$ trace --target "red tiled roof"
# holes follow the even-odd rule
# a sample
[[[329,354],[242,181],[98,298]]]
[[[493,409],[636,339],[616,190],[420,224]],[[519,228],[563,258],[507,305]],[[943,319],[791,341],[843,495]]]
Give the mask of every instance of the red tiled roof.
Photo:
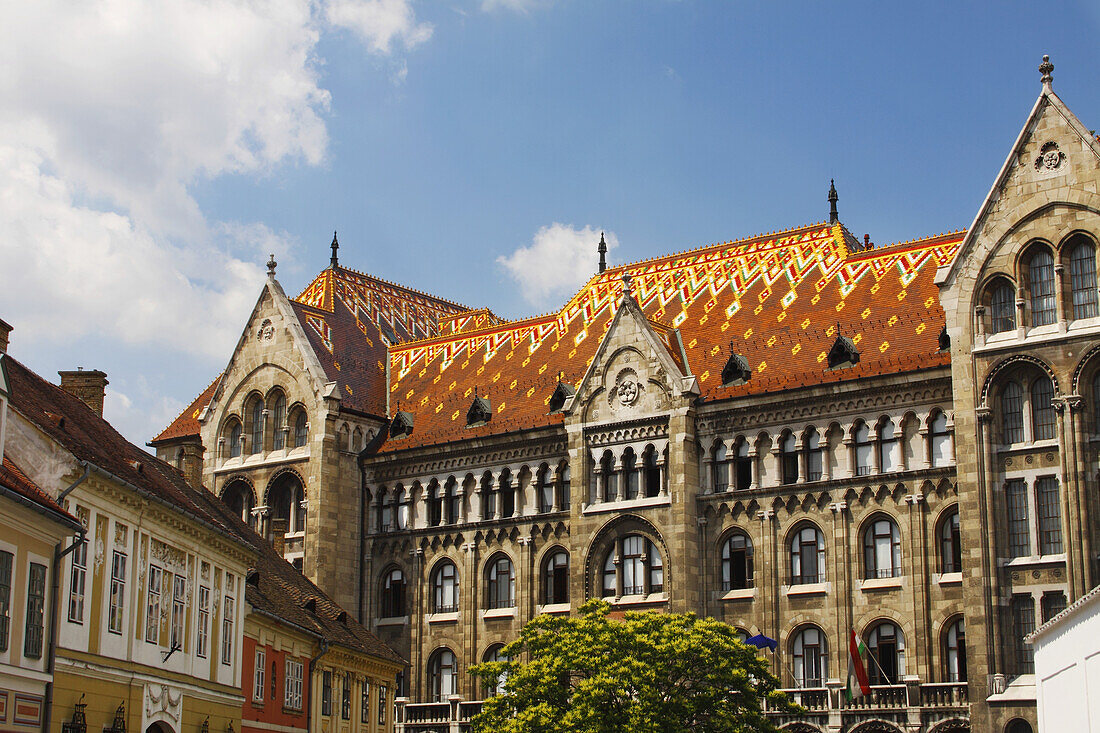
[[[59,520],[67,520],[71,526],[78,527],[80,522],[63,508],[49,494],[36,484],[8,457],[4,456],[0,468],[0,485],[21,496],[28,501],[48,510],[57,515]]]
[[[949,364],[950,356],[937,348],[944,317],[933,280],[936,268],[952,260],[964,233],[959,232],[857,253],[858,242],[840,225],[819,224],[704,248],[614,268],[593,276],[559,313],[398,345],[390,349],[391,406],[414,414],[414,434],[382,445],[383,452],[559,423],[561,416],[547,416],[547,403],[561,372],[564,381],[576,386],[591,360],[621,300],[623,272],[631,273],[633,294],[648,318],[677,330],[704,398],[715,400]],[[824,360],[837,335],[837,326],[861,351],[861,362],[849,368],[829,370]],[[744,356],[753,374],[745,385],[723,388],[720,375],[731,348]],[[475,390],[492,403],[493,417],[484,427],[467,428],[464,420]]]
[[[204,408],[208,405],[214,394],[221,375],[217,376],[207,387],[174,421],[152,440],[148,443],[154,446],[160,443],[184,437],[198,436],[200,429],[198,418]]]
[[[211,493],[191,488],[176,469],[129,442],[82,401],[59,387],[46,381],[9,355],[5,360],[12,388],[11,406],[48,436],[72,454],[77,460],[86,461],[132,485],[152,498],[183,512],[218,531],[236,538],[244,544],[248,543],[225,518],[229,513]]]

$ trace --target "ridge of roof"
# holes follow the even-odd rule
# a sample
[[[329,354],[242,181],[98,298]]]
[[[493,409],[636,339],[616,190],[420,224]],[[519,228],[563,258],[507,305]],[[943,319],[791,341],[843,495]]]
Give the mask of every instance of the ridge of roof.
[[[967,229],[957,229],[934,235],[914,238],[854,252],[849,257],[849,261],[860,261],[882,255],[890,255],[909,248],[925,247],[939,240],[945,243],[965,237]]]
[[[463,309],[463,312],[477,309],[417,289],[412,287],[397,283],[375,275],[341,265],[337,265],[335,269],[331,265],[310,281],[310,285],[326,272],[332,272],[333,276],[339,276],[337,272],[342,271],[366,278],[406,292],[410,294],[417,295],[448,305]],[[310,288],[308,284],[293,300],[298,301],[306,292]]]

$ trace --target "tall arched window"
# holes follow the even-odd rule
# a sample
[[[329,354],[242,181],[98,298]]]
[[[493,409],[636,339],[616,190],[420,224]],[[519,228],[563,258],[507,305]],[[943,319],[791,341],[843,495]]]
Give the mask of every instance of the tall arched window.
[[[251,430],[250,453],[254,454],[261,453],[263,446],[264,422],[262,401],[257,397],[253,402],[251,412]]]
[[[380,532],[388,532],[393,530],[393,513],[394,509],[392,503],[391,498],[384,486],[378,488],[377,497],[377,530]]]
[[[450,649],[442,648],[433,653],[429,661],[428,679],[429,683],[429,694],[433,702],[446,702],[450,696],[456,694],[457,670],[455,655]]]
[[[660,494],[661,486],[661,471],[658,462],[657,452],[654,446],[648,444],[643,454],[644,486],[645,497],[655,497]]]
[[[1001,406],[1001,417],[1003,442],[1007,444],[1022,443],[1024,439],[1023,408],[1022,390],[1016,382],[1008,382],[1003,389],[1000,400]]]
[[[892,420],[886,419],[879,426],[877,431],[880,472],[885,473],[897,470],[896,450],[897,440],[895,436],[895,428]]]
[[[398,530],[408,529],[409,508],[406,490],[399,484],[396,488],[394,494],[393,520]]]
[[[1093,425],[1092,429],[1093,433],[1100,433],[1100,370],[1094,374],[1092,381],[1092,391],[1091,393],[1093,405]]]
[[[1097,317],[1097,282],[1095,250],[1091,241],[1083,235],[1076,235],[1071,242],[1071,248],[1069,252],[1071,277],[1071,295],[1073,319],[1079,319]]]
[[[872,521],[864,531],[864,549],[865,579],[899,577],[901,573],[901,555],[900,534],[897,524],[890,519],[884,517]]]
[[[965,637],[965,620],[961,617],[948,626],[944,638],[944,656],[946,668],[946,682],[967,682],[967,671]]]
[[[308,423],[306,415],[304,411],[299,411],[295,420],[294,433],[294,445],[296,448],[305,446],[307,442],[308,432]]]
[[[628,447],[624,450],[621,461],[624,490],[624,499],[629,500],[637,499],[639,495],[639,475],[637,469],[637,460],[636,455],[633,449]]]
[[[569,567],[568,556],[565,551],[560,550],[551,554],[545,561],[543,575],[544,583],[543,603],[548,604],[560,604],[569,602]]]
[[[734,533],[722,544],[721,557],[721,590],[726,591],[753,587],[754,566],[753,561],[753,546],[749,536],[739,531]]]
[[[254,493],[252,487],[246,482],[242,480],[234,480],[223,489],[222,500],[234,513],[250,526],[255,527],[255,520],[251,513],[254,507]]]
[[[442,507],[443,503],[442,490],[437,481],[433,480],[425,490],[427,497],[428,519],[428,525],[432,527],[439,526],[442,522]]]
[[[273,450],[281,450],[285,448],[286,438],[285,428],[286,416],[286,397],[280,392],[276,397],[274,405],[273,416]]]
[[[1030,401],[1032,416],[1033,440],[1049,440],[1055,438],[1056,426],[1056,414],[1053,406],[1054,390],[1050,379],[1045,376],[1040,376],[1031,385]]]
[[[452,613],[458,611],[459,591],[457,568],[450,560],[444,560],[434,570],[432,576],[432,586],[433,590],[432,613]]]
[[[489,563],[487,574],[487,605],[489,609],[511,608],[515,606],[515,577],[512,562],[506,556],[498,556]]]
[[[549,479],[549,468],[546,464],[542,464],[535,473],[535,489],[538,499],[540,512],[547,512],[551,511],[554,505],[554,487]]]
[[[727,449],[724,441],[718,440],[715,444],[713,452],[713,475],[714,491],[718,493],[727,491],[729,482],[729,471]]]
[[[499,643],[490,646],[486,651],[483,657],[483,662],[505,662],[510,659],[502,653],[504,645]],[[504,687],[507,677],[507,672],[503,672],[495,681],[486,681],[486,696],[489,697],[500,695],[504,692]]]
[[[458,486],[457,481],[454,477],[450,477],[446,484],[444,492],[444,504],[445,522],[449,524],[454,524],[459,522],[462,517],[462,510],[463,496],[458,491]]]
[[[929,437],[931,442],[931,464],[935,467],[950,465],[951,455],[950,436],[948,432],[948,422],[946,414],[940,410],[932,419],[930,423]]]
[[[799,455],[797,441],[793,433],[788,433],[783,439],[781,443],[781,480],[783,484],[792,484],[797,483],[799,475]]]
[[[735,452],[735,471],[736,489],[741,491],[750,489],[753,481],[753,459],[750,453],[750,446],[747,440],[743,438],[739,438],[736,445]]]
[[[1001,280],[992,288],[990,305],[991,315],[991,330],[993,334],[1016,330],[1015,313],[1015,293],[1011,283]]]
[[[402,569],[394,568],[385,573],[382,580],[380,610],[381,617],[388,618],[405,616],[405,579]]]
[[[823,473],[823,451],[818,431],[814,428],[810,428],[805,436],[807,472],[806,481],[820,481]]]
[[[893,685],[900,684],[901,678],[905,673],[904,635],[900,628],[890,622],[884,622],[875,626],[867,636],[867,645],[872,660],[867,670],[870,683],[874,685]]]
[[[270,508],[272,519],[285,521],[284,530],[291,534],[305,531],[304,515],[301,510],[301,503],[304,498],[302,483],[300,479],[296,474],[287,472],[278,476],[269,489],[267,496],[267,503]]]
[[[825,635],[820,629],[814,626],[807,626],[798,631],[795,635],[792,642],[792,670],[797,686],[803,688],[813,688],[822,687],[827,677],[827,661],[828,655]]]
[[[795,531],[792,536],[790,544],[791,557],[790,574],[790,585],[796,585],[823,582],[825,578],[825,547],[823,535],[815,525],[807,524]]]
[[[559,467],[558,490],[559,494],[558,499],[558,506],[560,510],[568,510],[571,502],[571,474],[569,464],[564,461]]]
[[[647,595],[662,592],[664,588],[663,563],[659,550],[653,542],[641,535],[631,534],[617,540],[607,554],[605,560],[601,592],[604,597],[613,596]]]
[[[496,493],[493,487],[493,478],[491,473],[487,472],[482,476],[481,485],[482,519],[487,520],[494,519],[496,510]]]
[[[941,569],[941,573],[950,573],[961,572],[962,568],[961,559],[961,540],[959,515],[957,506],[951,509],[943,518],[940,523],[939,534]]]
[[[512,475],[510,470],[506,468],[501,471],[499,480],[498,489],[500,505],[500,513],[503,518],[507,518],[512,517],[516,509],[516,490],[512,483]]]
[[[230,457],[241,457],[242,425],[238,420],[234,419],[229,431]]]
[[[862,476],[871,474],[872,454],[872,450],[873,446],[868,425],[864,422],[860,421],[853,433],[855,457],[856,475]]]
[[[600,478],[603,488],[605,501],[615,501],[618,497],[618,475],[615,469],[615,462],[613,454],[609,451],[605,451],[600,462]]]
[[[1038,248],[1031,258],[1028,267],[1030,292],[1031,326],[1039,326],[1053,324],[1056,319],[1056,310],[1054,265],[1051,253],[1046,248]]]

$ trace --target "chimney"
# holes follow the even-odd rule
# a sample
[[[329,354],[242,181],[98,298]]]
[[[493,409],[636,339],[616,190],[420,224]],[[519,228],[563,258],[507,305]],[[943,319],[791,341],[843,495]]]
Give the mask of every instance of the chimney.
[[[864,248],[865,250],[873,248],[871,243],[869,234],[864,234]]]
[[[285,537],[287,530],[288,520],[284,518],[277,518],[272,521],[271,538],[272,544],[277,554],[282,557],[285,550]]]
[[[105,373],[98,370],[84,371],[81,366],[75,371],[62,371],[58,372],[61,378],[61,388],[83,401],[99,416],[102,418],[105,388],[108,383]]]
[[[14,329],[11,325],[0,319],[0,354],[6,353],[9,339],[10,332]]]

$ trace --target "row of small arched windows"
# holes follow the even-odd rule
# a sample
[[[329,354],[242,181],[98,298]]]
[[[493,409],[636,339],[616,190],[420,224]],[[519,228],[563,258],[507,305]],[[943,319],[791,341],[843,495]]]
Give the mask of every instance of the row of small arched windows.
[[[1005,275],[994,277],[986,286],[983,304],[988,310],[986,323],[988,332],[994,334],[1013,331],[1020,325],[1031,327],[1050,325],[1057,322],[1060,301],[1067,319],[1080,320],[1098,316],[1096,248],[1092,239],[1084,233],[1075,233],[1065,240],[1057,253],[1063,267],[1068,264],[1069,282],[1060,284],[1054,249],[1045,242],[1036,241],[1029,244],[1019,262],[1017,273],[1019,288]],[[1017,307],[1018,293],[1021,307]]]
[[[287,397],[280,389],[273,389],[266,400],[259,395],[254,395],[246,401],[242,413],[244,418],[234,415],[227,420],[222,434],[229,444],[229,457],[239,457],[244,453],[251,455],[267,450],[285,450],[289,441],[291,448],[305,447],[308,436],[308,418],[304,408],[299,402],[292,406],[288,417]]]

